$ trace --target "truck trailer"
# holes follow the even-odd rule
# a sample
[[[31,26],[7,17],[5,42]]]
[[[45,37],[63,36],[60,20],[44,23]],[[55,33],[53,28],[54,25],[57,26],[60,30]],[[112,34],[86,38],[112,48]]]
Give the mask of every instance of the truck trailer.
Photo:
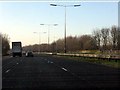
[[[20,42],[12,42],[12,55],[13,57],[17,56],[21,57],[22,55],[22,43]]]

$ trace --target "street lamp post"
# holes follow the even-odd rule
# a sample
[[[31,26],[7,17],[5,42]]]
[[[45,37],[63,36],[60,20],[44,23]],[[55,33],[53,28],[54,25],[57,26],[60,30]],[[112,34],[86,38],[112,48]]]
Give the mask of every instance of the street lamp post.
[[[38,55],[40,52],[40,48],[41,50],[40,45],[40,32],[32,32],[39,35],[39,40],[38,38],[39,42],[38,40],[39,44],[38,49]]]
[[[49,29],[50,25],[55,26],[59,25],[57,24],[39,24],[42,25],[47,25],[48,27],[48,50],[49,52],[49,47],[50,35],[50,30]]]
[[[65,33],[64,37],[65,41],[64,39],[64,51],[66,54],[67,49],[66,51],[66,8],[68,7],[77,7],[82,5],[77,4],[79,5],[63,5],[53,4],[49,4],[52,6],[57,6],[64,7],[65,9],[65,28],[64,35]]]
[[[40,54],[41,50],[40,41],[41,43],[41,37],[40,36],[42,32],[36,32],[32,32],[39,35],[39,43],[38,50],[38,54]],[[43,32],[43,33],[47,33],[45,32]]]

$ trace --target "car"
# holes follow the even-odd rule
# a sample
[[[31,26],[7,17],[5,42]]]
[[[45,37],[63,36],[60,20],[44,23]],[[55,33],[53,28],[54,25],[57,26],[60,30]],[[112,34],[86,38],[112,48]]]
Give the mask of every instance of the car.
[[[33,55],[34,57],[33,52],[29,51],[31,52],[27,52],[26,55],[26,57],[33,57]]]

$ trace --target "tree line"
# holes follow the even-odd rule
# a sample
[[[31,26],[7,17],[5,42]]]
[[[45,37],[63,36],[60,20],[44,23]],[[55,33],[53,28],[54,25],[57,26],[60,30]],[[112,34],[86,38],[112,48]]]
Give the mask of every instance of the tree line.
[[[110,28],[102,28],[101,30],[97,29],[93,31],[93,36],[95,40],[97,45],[97,49],[110,50],[108,49],[116,50],[120,50],[120,28],[117,27],[117,26],[113,26]]]
[[[82,50],[102,50],[100,51],[107,50],[120,50],[120,28],[114,25],[113,26],[109,28],[105,28],[97,29],[99,28],[94,29],[91,35],[72,36],[70,36],[66,37],[66,48],[67,52],[74,52]],[[49,44],[44,44],[38,45],[38,44],[26,46],[23,47],[24,52],[25,51],[31,51],[38,52],[36,51],[47,52],[64,52],[64,38],[60,38],[62,39],[59,39],[48,45]],[[9,38],[7,34],[4,34],[0,33],[0,51],[2,51],[2,55],[6,55],[10,49],[10,43]]]
[[[74,52],[82,50],[120,50],[120,28],[118,28],[118,27],[114,25],[115,26],[113,26],[109,28],[105,28],[97,29],[99,28],[94,29],[91,35],[87,35],[75,36],[70,36],[66,37],[66,48],[67,52]],[[64,52],[64,38],[60,39],[59,39],[48,45],[49,44],[45,44],[37,45],[39,44],[31,45],[23,47],[23,50],[27,51],[28,50],[35,51],[39,51],[43,52],[47,51],[52,52]]]

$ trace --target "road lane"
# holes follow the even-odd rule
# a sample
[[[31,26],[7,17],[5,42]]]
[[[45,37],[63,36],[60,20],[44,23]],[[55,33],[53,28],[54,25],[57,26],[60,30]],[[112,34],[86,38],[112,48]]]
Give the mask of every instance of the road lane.
[[[48,57],[49,59],[50,60],[57,64],[58,65],[62,67],[64,67],[71,72],[76,75],[80,78],[89,82],[96,86],[96,87],[101,88],[112,88],[117,87],[115,88],[120,88],[119,86],[120,80],[120,69],[117,69],[101,65],[95,64],[84,62],[78,62],[73,60],[65,59],[67,58],[63,58],[51,57],[53,58]]]
[[[17,66],[15,65],[18,65],[23,58],[18,57],[14,57],[14,59],[12,56],[11,58],[3,59],[2,62],[2,73],[5,73],[9,71],[13,68]]]
[[[24,88],[39,89],[37,88],[46,89],[69,89],[90,88],[103,88],[101,89],[108,88],[120,88],[118,84],[119,82],[119,78],[118,76],[119,72],[120,71],[115,69],[97,65],[92,64],[88,63],[79,62],[73,61],[67,59],[67,60],[63,58],[59,58],[48,56],[43,56],[39,57],[17,57],[13,58],[13,61],[16,60],[16,65],[10,69],[9,69],[5,72],[3,72],[3,89],[6,88]],[[15,63],[12,63],[8,64],[8,67],[13,66],[11,65]]]
[[[15,67],[13,68],[15,69],[11,69],[11,71],[7,73],[3,73],[3,79],[4,77],[3,84],[3,88],[46,88],[47,86],[47,89],[56,88],[79,88],[79,87],[81,83],[81,88],[84,87],[86,87],[86,85],[90,87],[91,87],[89,84],[82,80],[79,80],[79,79],[71,75],[60,68],[55,66],[55,65],[52,64],[54,63],[50,63],[48,59],[48,61],[42,58],[38,57],[34,57],[32,58],[30,57],[26,58],[28,57],[24,58],[20,64]]]

